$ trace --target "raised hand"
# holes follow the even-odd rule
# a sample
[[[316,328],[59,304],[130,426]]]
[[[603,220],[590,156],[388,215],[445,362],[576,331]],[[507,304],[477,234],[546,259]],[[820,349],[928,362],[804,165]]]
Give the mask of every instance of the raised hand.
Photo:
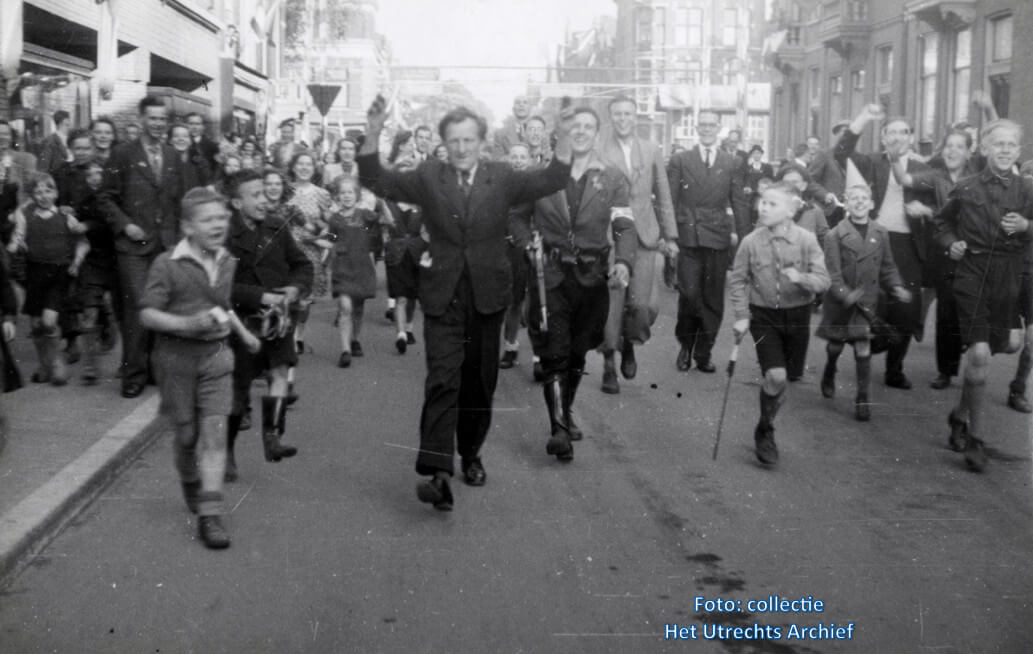
[[[389,116],[387,112],[387,100],[380,94],[378,94],[367,112],[367,141],[370,134],[379,134],[384,127]]]

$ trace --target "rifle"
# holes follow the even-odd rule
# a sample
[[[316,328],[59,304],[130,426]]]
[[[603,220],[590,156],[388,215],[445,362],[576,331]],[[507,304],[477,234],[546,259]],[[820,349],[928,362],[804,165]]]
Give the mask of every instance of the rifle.
[[[532,238],[531,249],[536,276],[538,295],[540,306],[539,326],[542,333],[547,335],[548,331],[548,314],[547,310],[545,276],[544,267],[544,249],[541,234],[538,230],[534,230]]]

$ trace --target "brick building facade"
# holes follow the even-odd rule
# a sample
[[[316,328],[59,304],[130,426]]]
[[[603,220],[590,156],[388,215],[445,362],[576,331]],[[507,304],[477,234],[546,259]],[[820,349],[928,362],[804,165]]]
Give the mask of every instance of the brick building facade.
[[[773,76],[772,113],[775,152],[780,152],[814,134],[828,141],[831,128],[838,120],[854,117],[866,102],[881,102],[890,115],[902,115],[914,121],[919,150],[934,150],[947,125],[963,119],[978,125],[983,122],[982,112],[971,103],[974,93],[981,90],[992,98],[999,113],[1032,126],[1030,70],[1017,62],[1031,62],[1030,23],[1033,18],[1033,3],[994,0],[776,0],[770,5],[765,52]],[[863,135],[862,148],[876,148],[876,134]]]

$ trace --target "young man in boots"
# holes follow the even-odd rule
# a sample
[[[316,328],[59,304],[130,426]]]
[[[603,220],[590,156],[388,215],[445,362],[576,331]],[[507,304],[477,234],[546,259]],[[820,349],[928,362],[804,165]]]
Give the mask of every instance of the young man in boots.
[[[828,290],[830,282],[822,251],[814,234],[795,224],[793,218],[802,201],[797,187],[778,181],[762,193],[759,208],[758,228],[746,236],[740,244],[729,279],[730,299],[735,318],[734,331],[738,340],[749,330],[754,340],[763,379],[760,394],[760,418],[754,433],[757,457],[764,465],[778,462],[778,451],[774,439],[774,419],[783,401],[787,380],[787,362],[793,360],[808,343],[811,307],[816,295]]]
[[[198,525],[199,537],[207,548],[224,549],[231,543],[220,517],[224,513],[222,488],[226,456],[226,417],[231,409],[234,356],[227,343],[231,328],[230,294],[235,262],[223,246],[228,231],[229,213],[221,196],[206,188],[193,188],[185,195],[181,205],[181,223],[185,236],[172,251],[160,254],[150,269],[145,290],[140,299],[140,324],[156,333],[153,362],[161,393],[161,411],[173,422],[175,459],[188,509],[199,515]],[[241,329],[241,335],[250,348],[258,350],[257,339]]]
[[[966,347],[964,377],[961,399],[948,418],[951,428],[949,446],[956,451],[963,451],[970,470],[981,472],[986,466],[986,455],[982,438],[984,434],[985,388],[991,354],[1017,351],[1023,342],[1019,319],[1019,306],[1024,259],[1029,253],[1033,236],[1030,225],[1033,214],[1033,180],[1016,174],[1014,167],[1020,153],[1022,126],[1005,118],[990,122],[983,128],[980,141],[988,165],[981,172],[958,182],[947,203],[934,218],[937,240],[957,263],[954,286],[963,343]]]
[[[628,285],[637,247],[637,235],[629,204],[628,180],[615,168],[604,163],[594,151],[600,120],[593,110],[583,107],[574,110],[571,138],[573,160],[567,187],[534,203],[533,221],[542,238],[548,330],[543,332],[539,318],[542,310],[538,293],[529,294],[529,333],[535,352],[541,359],[544,375],[544,393],[551,429],[547,452],[562,461],[573,460],[573,442],[583,436],[574,421],[571,407],[583,372],[586,353],[602,343],[610,303],[610,287],[624,292]],[[614,243],[614,265],[610,266],[610,233]]]
[[[249,353],[239,339],[232,340],[236,360],[233,373],[233,408],[229,418],[226,479],[233,482],[238,475],[234,452],[235,443],[253,380],[263,374],[269,375],[268,396],[262,398],[262,440],[266,461],[275,462],[296,455],[297,447],[281,444],[281,439],[285,431],[288,385],[288,369],[298,363],[289,322],[290,308],[308,291],[313,275],[312,264],[298,246],[284,225],[267,225],[263,178],[259,171],[245,170],[230,177],[226,186],[233,210],[227,248],[238,260],[232,291],[233,307],[251,330],[261,331],[265,322],[266,333],[259,333],[263,345],[258,353]],[[270,329],[270,318],[277,322]]]

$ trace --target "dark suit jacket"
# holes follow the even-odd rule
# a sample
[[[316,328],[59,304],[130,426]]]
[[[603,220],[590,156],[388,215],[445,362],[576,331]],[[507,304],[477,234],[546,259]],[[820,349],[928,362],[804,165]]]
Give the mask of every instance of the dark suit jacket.
[[[871,214],[871,218],[877,218],[883,202],[892,170],[888,157],[883,153],[859,154],[855,149],[860,136],[847,128],[842,133],[834,151],[837,162],[845,171],[848,159],[852,161],[858,170],[872,188],[872,198],[875,208]],[[913,242],[917,251],[919,260],[924,261],[927,253],[927,241],[925,221],[920,218],[906,216]],[[934,209],[936,205],[935,195],[930,192],[914,188],[904,188],[904,203],[917,200]],[[912,175],[929,168],[925,163],[909,158],[907,169]]]
[[[704,165],[698,146],[673,156],[669,164],[668,173],[679,236],[679,247],[702,247],[721,250],[731,247],[730,237],[734,229],[740,240],[751,230],[748,204],[743,190],[745,185],[745,164],[738,156],[729,154],[719,148],[713,165],[709,169]],[[731,218],[726,214],[730,208],[732,212]]]
[[[192,156],[200,157],[204,162],[208,169],[209,175],[218,168],[215,157],[219,154],[220,150],[218,143],[212,140],[206,135],[202,135],[199,142],[191,141],[191,145],[189,150]]]
[[[138,140],[114,147],[106,165],[104,185],[101,191],[99,201],[115,235],[115,247],[118,252],[142,256],[149,255],[174,246],[179,238],[179,202],[184,194],[181,163],[177,152],[170,146],[162,144],[162,173],[160,183],[152,171],[143,144]],[[143,230],[145,235],[143,241],[130,241],[123,231],[128,224],[135,224]]]
[[[40,171],[52,174],[62,165],[67,161],[69,152],[68,148],[62,141],[58,134],[55,133],[50,135],[42,142],[38,162],[38,167]]]
[[[384,199],[418,204],[423,210],[423,220],[430,237],[431,266],[420,270],[419,298],[425,314],[431,316],[443,315],[452,299],[461,276],[467,269],[473,289],[475,309],[480,313],[489,314],[508,308],[511,299],[512,273],[507,248],[508,216],[511,205],[531,202],[563,188],[570,173],[570,166],[554,159],[547,169],[515,172],[508,164],[483,160],[478,164],[468,200],[462,195],[456,171],[448,164],[435,160],[426,161],[414,171],[398,172],[382,169],[378,152],[357,157],[362,184]]]
[[[751,163],[747,162],[745,170],[745,182],[744,186],[749,188],[752,195],[756,193],[759,180],[765,177],[774,181],[774,171],[770,163],[761,163],[759,170],[755,169]]]
[[[238,259],[230,298],[234,307],[243,317],[261,310],[261,298],[264,293],[287,286],[298,287],[300,296],[306,295],[310,290],[314,272],[313,265],[301,250],[290,233],[289,226],[284,224],[274,225],[267,222],[259,223],[253,230],[248,227],[238,213],[234,211],[226,244],[227,251]]]

